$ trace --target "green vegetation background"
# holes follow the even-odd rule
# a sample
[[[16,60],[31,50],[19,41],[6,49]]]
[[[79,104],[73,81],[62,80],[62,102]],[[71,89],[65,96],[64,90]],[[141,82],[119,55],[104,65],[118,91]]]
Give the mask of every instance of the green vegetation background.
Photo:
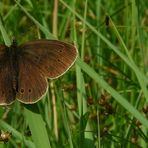
[[[49,91],[45,98],[33,105],[23,105],[17,101],[11,105],[6,107],[0,107],[0,141],[0,148],[27,148],[75,148],[79,147],[92,148],[96,147],[98,148],[123,147],[128,148],[139,147],[144,148],[148,147],[148,92],[148,34],[148,2],[143,0],[108,1],[102,0],[85,0],[81,1],[75,0],[54,0],[50,1],[46,0],[20,0],[16,1],[10,0],[0,0],[0,16],[1,14],[0,27],[1,34],[0,38],[1,44],[5,44],[10,45],[13,38],[17,39],[18,44],[24,43],[30,40],[42,38],[53,39],[57,39],[75,44],[79,51],[79,56],[74,66],[63,76],[57,80],[49,81]],[[2,138],[2,134],[8,135],[8,142]]]

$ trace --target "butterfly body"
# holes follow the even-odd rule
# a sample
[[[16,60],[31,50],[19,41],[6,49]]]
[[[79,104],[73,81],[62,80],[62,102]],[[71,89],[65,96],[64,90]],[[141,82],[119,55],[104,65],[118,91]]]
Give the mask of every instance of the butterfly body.
[[[4,45],[0,45],[0,105],[5,105],[10,104],[16,99],[26,104],[31,104],[37,102],[46,92],[48,87],[47,78],[53,79],[58,77],[65,73],[72,65],[76,59],[77,55],[77,51],[74,46],[60,41],[54,40],[35,40],[37,41],[32,41],[22,45],[18,46],[15,42],[9,47]]]
[[[18,81],[19,69],[18,71],[19,67],[19,62],[18,64],[20,52],[18,48],[17,49],[17,45],[15,41],[13,41],[12,45],[9,47],[6,46],[4,56],[6,59],[8,63],[8,64],[5,66],[10,68],[8,69],[11,71],[9,71],[12,77],[10,78],[13,80],[11,80],[13,84],[14,93],[18,92]]]

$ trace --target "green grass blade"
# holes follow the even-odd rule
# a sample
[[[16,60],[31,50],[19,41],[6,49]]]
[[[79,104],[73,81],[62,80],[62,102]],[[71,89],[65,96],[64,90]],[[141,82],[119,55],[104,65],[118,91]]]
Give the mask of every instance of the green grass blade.
[[[147,119],[143,117],[143,115],[139,113],[140,112],[136,110],[126,99],[127,98],[122,97],[118,92],[109,85],[108,85],[106,81],[105,81],[90,67],[82,61],[79,59],[77,59],[77,63],[81,68],[86,73],[93,79],[103,88],[114,97],[115,100],[119,103],[127,110],[135,117],[146,127],[148,128],[148,121]]]
[[[11,126],[2,120],[0,120],[0,128],[13,134],[11,135],[22,142],[24,142],[25,145],[30,148],[36,148],[34,144],[34,143],[29,140],[27,140],[25,136],[24,136]]]
[[[52,36],[54,35],[50,33],[49,30],[36,20],[32,15],[28,13],[26,9],[17,1],[16,2],[22,11],[35,23],[40,29],[40,31],[41,29],[43,33],[50,39],[56,39],[56,37]]]
[[[0,30],[2,34],[5,44],[9,46],[11,45],[11,40],[10,40],[6,31],[2,23],[1,16],[0,19]]]
[[[36,148],[41,148],[41,147],[45,148],[49,148],[51,147],[49,141],[47,132],[46,127],[46,125],[42,118],[41,114],[39,114],[37,110],[37,113],[36,111],[34,112],[33,110],[36,110],[38,109],[36,105],[27,106],[29,105],[27,105],[25,109],[25,116],[28,122],[32,135],[33,140],[36,146]],[[29,107],[30,109],[27,108]]]
[[[124,62],[132,69],[136,72],[138,68],[137,67],[137,66],[130,61],[121,51],[120,53],[120,50],[115,46],[105,37],[92,26],[89,22],[85,21],[85,19],[70,7],[62,0],[59,1],[65,6],[72,12],[83,22],[89,27],[92,31],[93,32],[105,42],[117,55],[121,57]],[[142,77],[143,80],[144,78],[145,83],[147,83],[148,85],[148,79],[144,74],[139,71],[140,77]]]

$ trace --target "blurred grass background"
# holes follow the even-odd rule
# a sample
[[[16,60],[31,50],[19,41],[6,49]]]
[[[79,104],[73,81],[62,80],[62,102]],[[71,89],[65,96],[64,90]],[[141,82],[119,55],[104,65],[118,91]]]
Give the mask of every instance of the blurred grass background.
[[[17,39],[18,44],[24,43],[28,41],[41,38],[56,39],[71,43],[76,45],[79,51],[79,57],[73,67],[63,76],[56,80],[49,81],[49,91],[45,98],[33,105],[23,105],[17,101],[12,105],[5,107],[0,107],[0,128],[1,132],[0,137],[0,148],[52,148],[75,148],[79,147],[92,148],[97,147],[112,148],[116,147],[133,148],[144,148],[148,147],[147,140],[148,142],[148,89],[147,91],[148,82],[148,2],[143,0],[140,1],[130,0],[121,1],[89,0],[78,1],[74,0],[54,0],[50,1],[46,0],[20,0],[16,1],[8,0],[0,0],[0,13],[1,17],[0,26],[1,34],[0,38],[1,44],[5,44],[10,45],[13,38]],[[11,133],[8,137],[8,142],[4,141],[2,134]]]

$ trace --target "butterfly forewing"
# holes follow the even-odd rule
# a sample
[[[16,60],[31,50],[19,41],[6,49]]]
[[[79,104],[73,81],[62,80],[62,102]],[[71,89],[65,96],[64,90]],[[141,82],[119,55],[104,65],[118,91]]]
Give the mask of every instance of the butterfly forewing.
[[[52,78],[56,78],[60,76],[66,72],[71,66],[74,62],[77,56],[77,51],[75,47],[71,45],[60,41],[54,40],[38,40],[36,41],[32,41],[20,46],[20,49],[23,50],[24,54],[24,57],[29,60],[27,61],[31,61],[35,64],[34,65],[38,67],[40,72],[45,76],[52,79]]]

